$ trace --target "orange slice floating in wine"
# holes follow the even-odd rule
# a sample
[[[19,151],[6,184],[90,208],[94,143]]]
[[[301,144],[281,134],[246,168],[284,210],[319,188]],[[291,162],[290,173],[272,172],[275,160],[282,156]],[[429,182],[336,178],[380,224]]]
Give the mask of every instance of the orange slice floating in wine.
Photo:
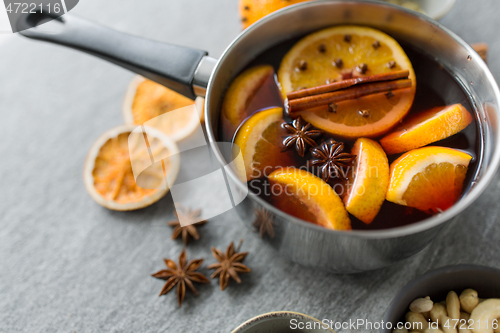
[[[473,120],[472,116],[462,104],[455,104],[450,106],[440,107],[436,107],[407,118],[393,131],[379,141],[389,155],[405,152],[413,149],[422,147],[429,144],[449,137],[465,129]]]
[[[356,155],[355,165],[352,171],[353,177],[349,178],[348,189],[344,201],[347,211],[365,223],[370,224],[376,217],[385,199],[387,189],[389,182],[389,165],[387,156],[381,146],[376,142],[370,139],[364,138],[360,138],[355,143],[351,152],[352,155]]]
[[[281,127],[283,120],[283,108],[271,108],[271,109],[260,111],[256,113],[243,123],[236,134],[234,142],[240,149],[243,157],[243,162],[239,159],[235,160],[236,173],[242,181],[248,181],[252,179],[264,177],[272,173],[276,168],[295,165],[292,151],[286,152],[282,152],[284,147],[282,143],[285,132]]]
[[[318,31],[307,36],[294,45],[282,60],[278,73],[278,78],[284,96],[293,91],[320,86],[334,81],[338,81],[353,77],[361,77],[402,70],[408,70],[413,85],[409,88],[395,90],[389,93],[380,93],[351,100],[340,102],[333,108],[326,106],[319,107],[305,111],[299,112],[303,119],[315,126],[331,134],[348,139],[356,139],[360,137],[377,137],[384,134],[401,121],[407,114],[412,106],[416,89],[416,77],[411,63],[401,46],[391,37],[380,31],[372,28],[357,26],[339,26]]]
[[[238,127],[248,116],[247,110],[255,97],[265,86],[265,82],[271,79],[274,73],[273,67],[269,65],[259,65],[248,69],[239,75],[231,84],[224,97],[222,108],[222,118],[223,128],[225,135],[228,139],[232,137]]]
[[[144,135],[135,131],[136,125],[123,125],[107,131],[92,145],[84,164],[84,180],[85,186],[91,197],[99,204],[111,210],[125,211],[134,210],[146,207],[161,199],[168,191],[167,176],[169,185],[174,182],[179,171],[180,163],[177,145],[170,138],[160,131],[153,128],[147,128],[148,143],[146,144]],[[141,166],[142,173],[136,178],[141,179],[140,184],[136,183],[132,163]],[[157,159],[167,156],[161,162],[151,166],[151,158]]]
[[[472,158],[469,154],[451,148],[431,146],[413,150],[404,154],[390,165],[390,181],[386,197],[387,200],[397,204],[409,206],[430,213],[435,213],[443,211],[451,207],[459,198],[462,193],[463,186],[469,164]]]
[[[342,230],[350,230],[351,226],[350,219],[341,199],[331,186],[318,177],[305,170],[292,167],[275,170],[268,178],[271,185],[270,190],[272,197],[272,201],[275,206],[289,214],[302,219],[322,226],[329,229]]]
[[[283,8],[287,6],[311,0],[240,0],[239,5],[239,10],[242,23],[244,29],[265,16],[275,11]]]

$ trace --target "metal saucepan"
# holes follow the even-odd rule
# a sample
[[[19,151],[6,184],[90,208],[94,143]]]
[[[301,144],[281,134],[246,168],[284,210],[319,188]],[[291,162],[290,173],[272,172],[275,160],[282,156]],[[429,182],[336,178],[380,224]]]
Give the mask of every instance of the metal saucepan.
[[[341,232],[328,230],[285,214],[252,193],[235,208],[241,218],[249,227],[255,219],[255,211],[264,209],[273,216],[275,233],[274,238],[266,238],[282,255],[298,263],[340,273],[351,273],[378,269],[395,263],[413,255],[421,250],[433,240],[441,229],[475,200],[492,180],[500,160],[499,117],[500,93],[494,78],[478,54],[465,42],[443,26],[426,16],[395,6],[372,1],[326,1],[318,0],[291,6],[267,16],[240,34],[229,46],[219,60],[208,57],[206,52],[147,40],[111,30],[70,15],[65,15],[59,18],[60,31],[48,34],[41,31],[40,27],[23,31],[24,36],[68,46],[100,57],[122,66],[175,90],[189,97],[206,96],[205,114],[207,135],[214,146],[219,136],[219,115],[225,90],[238,73],[258,55],[279,43],[330,26],[344,24],[366,25],[379,29],[431,56],[453,75],[469,95],[478,113],[479,131],[483,139],[482,161],[471,189],[461,201],[445,212],[414,224],[386,230]],[[229,176],[240,190],[245,188],[233,172],[229,172]],[[222,161],[224,157],[219,148],[215,147],[217,157]],[[36,21],[39,17],[29,18]]]

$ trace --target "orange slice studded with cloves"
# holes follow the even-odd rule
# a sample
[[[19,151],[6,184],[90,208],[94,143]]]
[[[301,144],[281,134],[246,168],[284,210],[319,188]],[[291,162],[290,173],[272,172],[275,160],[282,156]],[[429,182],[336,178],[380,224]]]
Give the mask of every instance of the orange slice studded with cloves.
[[[377,137],[384,134],[401,121],[407,114],[412,106],[416,89],[416,77],[411,63],[401,46],[393,38],[382,32],[372,28],[357,26],[339,26],[329,28],[310,34],[294,45],[282,60],[278,73],[278,80],[281,86],[283,96],[295,91],[319,86],[355,77],[363,77],[392,72],[408,70],[412,85],[408,88],[380,93],[340,102],[332,106],[326,105],[299,112],[303,119],[316,127],[336,136],[349,139],[356,139],[360,137]]]
[[[258,20],[271,13],[275,11],[291,5],[311,0],[240,0],[239,5],[239,9],[242,25],[244,29],[254,23]]]

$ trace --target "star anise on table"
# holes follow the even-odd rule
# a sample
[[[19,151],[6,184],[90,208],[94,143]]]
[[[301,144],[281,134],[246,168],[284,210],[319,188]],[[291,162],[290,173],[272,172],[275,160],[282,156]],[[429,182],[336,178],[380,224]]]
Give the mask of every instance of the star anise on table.
[[[273,219],[273,215],[269,211],[264,208],[259,208],[261,209],[255,209],[256,218],[253,224],[253,225],[259,232],[260,237],[262,238],[267,234],[270,238],[274,238],[275,234],[274,235]]]
[[[200,267],[204,260],[202,259],[196,259],[189,261],[186,265],[187,259],[185,248],[180,255],[178,261],[178,265],[173,261],[169,259],[163,259],[167,268],[151,275],[154,277],[159,279],[166,280],[165,284],[159,295],[160,296],[164,295],[170,291],[177,284],[177,296],[179,307],[181,306],[185,296],[186,286],[196,295],[199,295],[192,282],[203,283],[210,283],[210,280],[204,275],[195,271]]]
[[[172,239],[176,239],[180,236],[182,236],[182,240],[186,246],[191,238],[198,240],[200,236],[196,228],[208,222],[204,220],[193,224],[194,221],[198,221],[201,214],[201,209],[196,210],[192,210],[189,208],[179,207],[175,213],[177,219],[166,223],[174,229],[172,235]],[[183,227],[179,221],[190,224]]]
[[[320,175],[323,180],[327,181],[331,178],[337,178],[344,179],[346,178],[342,168],[345,167],[349,167],[356,156],[344,152],[344,143],[331,140],[327,142],[323,141],[319,146],[311,150],[311,154],[314,158],[309,162],[313,166],[319,166],[320,170]]]
[[[210,277],[213,278],[219,277],[220,289],[223,290],[227,287],[230,280],[232,277],[237,283],[241,283],[241,280],[237,273],[247,273],[252,270],[241,262],[246,258],[248,252],[244,252],[238,253],[234,248],[234,244],[232,241],[225,253],[221,251],[214,247],[211,248],[213,255],[219,263],[212,264],[207,267],[209,269],[216,269]]]
[[[290,123],[283,123],[281,127],[285,129],[292,134],[285,138],[283,142],[284,147],[284,151],[294,147],[298,154],[303,158],[306,152],[307,152],[308,146],[314,147],[316,144],[315,139],[319,138],[323,133],[323,131],[315,129],[311,129],[312,125],[306,122],[299,116],[298,118],[294,120]]]

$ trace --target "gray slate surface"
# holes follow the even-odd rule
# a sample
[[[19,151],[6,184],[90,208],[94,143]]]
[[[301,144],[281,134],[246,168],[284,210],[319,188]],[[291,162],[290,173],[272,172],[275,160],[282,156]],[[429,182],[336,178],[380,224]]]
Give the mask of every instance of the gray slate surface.
[[[335,275],[303,268],[281,258],[252,232],[246,229],[232,211],[214,220],[204,227],[202,239],[189,245],[188,257],[204,257],[212,264],[209,246],[225,247],[229,242],[245,238],[243,249],[251,251],[246,263],[254,270],[243,278],[244,285],[233,284],[222,293],[215,282],[199,287],[200,297],[188,295],[182,308],[178,309],[174,294],[157,297],[163,283],[148,276],[163,266],[162,257],[176,257],[182,248],[181,243],[170,240],[171,230],[164,223],[172,217],[171,196],[142,211],[129,213],[111,212],[95,204],[86,193],[81,176],[82,166],[87,150],[100,133],[121,123],[121,100],[127,84],[133,75],[127,71],[80,53],[14,36],[0,46],[0,175],[0,332],[228,332],[242,322],[258,314],[279,310],[291,310],[338,321],[361,318],[380,320],[388,304],[399,289],[411,279],[432,268],[459,263],[477,263],[500,267],[500,231],[498,201],[500,186],[498,178],[493,181],[487,192],[428,248],[413,258],[396,266],[373,273],[350,276]],[[82,0],[74,12],[114,28],[150,38],[206,49],[214,56],[218,56],[240,30],[236,0]],[[458,1],[458,5],[441,21],[468,42],[486,41],[491,47],[490,66],[495,76],[500,79],[500,42],[498,38],[500,2],[496,0]]]

